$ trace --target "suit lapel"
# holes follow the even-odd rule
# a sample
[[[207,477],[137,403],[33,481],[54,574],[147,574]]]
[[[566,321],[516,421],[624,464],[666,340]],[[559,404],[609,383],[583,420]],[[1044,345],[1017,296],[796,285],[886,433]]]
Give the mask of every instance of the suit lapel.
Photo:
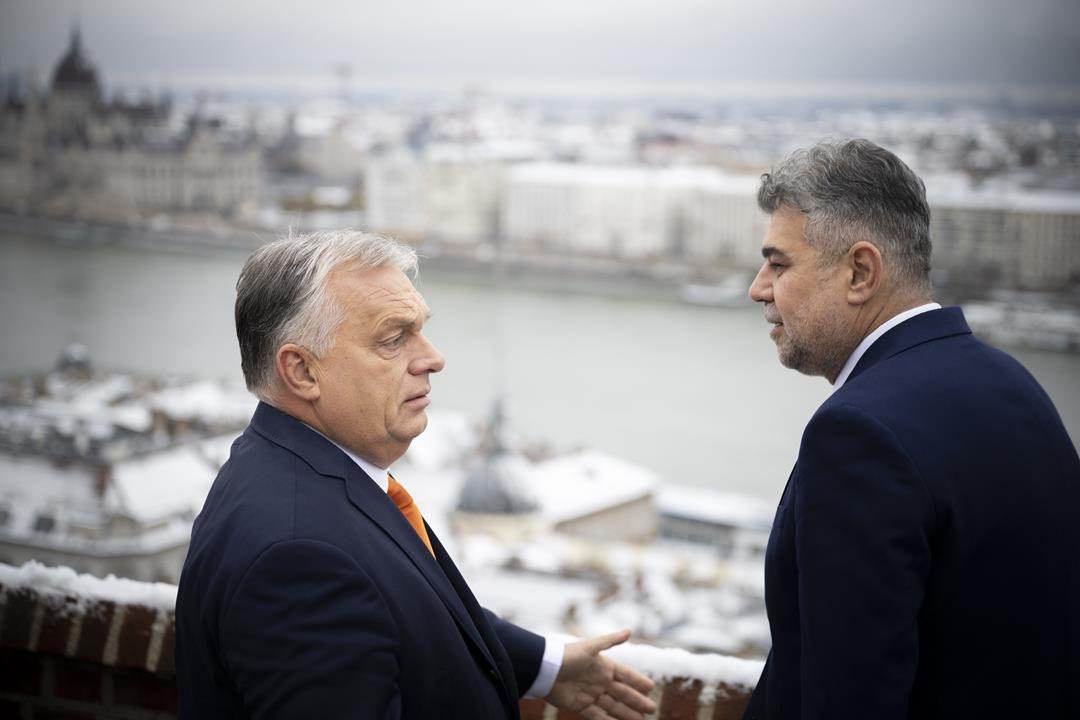
[[[429,552],[416,532],[386,494],[355,463],[347,462],[346,471],[346,487],[349,500],[356,508],[370,519],[394,541],[421,573],[446,605],[465,636],[473,643],[490,666],[494,669],[499,669],[476,625],[465,606],[462,595],[452,586],[439,562]],[[436,539],[429,529],[429,536],[435,547]],[[445,553],[440,543],[437,552]],[[471,593],[466,597],[472,601]]]
[[[514,672],[501,642],[494,633],[478,602],[438,538],[425,522],[430,539],[435,550],[436,559],[446,578],[455,590],[457,596],[461,598],[466,609],[483,639],[481,650],[488,649],[491,653],[486,655],[498,671],[506,701],[515,707],[520,693],[516,685]]]

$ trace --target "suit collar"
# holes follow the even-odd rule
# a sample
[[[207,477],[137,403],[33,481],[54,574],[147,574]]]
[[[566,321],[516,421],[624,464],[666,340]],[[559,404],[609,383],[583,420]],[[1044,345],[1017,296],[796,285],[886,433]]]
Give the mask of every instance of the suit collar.
[[[941,308],[941,305],[935,302],[930,302],[903,311],[886,320],[862,339],[845,363],[833,385],[834,392],[844,384],[854,368],[868,348],[872,346],[879,338],[898,325],[920,314]]]
[[[274,443],[296,454],[321,475],[345,479],[346,465],[354,465],[338,447],[325,437],[294,417],[264,402],[259,402],[250,424],[250,428]]]
[[[878,363],[918,345],[935,340],[958,335],[972,334],[960,307],[949,307],[922,313],[901,323],[883,335],[867,349],[849,376],[848,382]]]

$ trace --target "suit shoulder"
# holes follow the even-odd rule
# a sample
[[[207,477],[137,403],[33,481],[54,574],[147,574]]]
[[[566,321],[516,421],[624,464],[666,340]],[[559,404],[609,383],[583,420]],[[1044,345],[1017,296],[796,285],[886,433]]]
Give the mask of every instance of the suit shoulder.
[[[958,335],[927,342],[906,349],[882,360],[847,382],[826,403],[850,403],[871,410],[879,407],[885,410],[917,404],[920,398],[940,401],[950,398],[961,401],[983,393],[990,385],[997,389],[1011,388],[1045,397],[1045,393],[1028,371],[1012,356],[969,335]]]
[[[194,523],[188,554],[184,567],[184,575],[219,578],[242,570],[269,545],[294,537],[296,459],[291,453],[269,442],[249,429],[233,445],[229,460],[222,466]]]

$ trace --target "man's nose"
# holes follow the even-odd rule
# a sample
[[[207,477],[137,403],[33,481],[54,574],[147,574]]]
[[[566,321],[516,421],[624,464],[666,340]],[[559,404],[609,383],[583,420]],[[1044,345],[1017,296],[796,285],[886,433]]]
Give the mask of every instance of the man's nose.
[[[420,351],[413,363],[412,372],[416,374],[427,372],[432,373],[441,371],[445,366],[445,358],[439,350],[424,336],[420,334],[420,339],[422,346]]]
[[[748,290],[748,295],[751,300],[755,302],[768,302],[772,301],[771,285],[765,280],[764,275],[767,266],[764,263],[756,275]]]

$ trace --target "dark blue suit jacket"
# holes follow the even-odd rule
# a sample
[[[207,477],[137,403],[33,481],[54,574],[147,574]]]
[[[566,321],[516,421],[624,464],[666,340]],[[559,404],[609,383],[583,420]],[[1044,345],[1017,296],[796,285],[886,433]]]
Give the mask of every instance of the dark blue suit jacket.
[[[483,612],[433,532],[435,559],[388,496],[336,446],[298,421],[268,405],[260,404],[248,428],[234,443],[229,461],[223,466],[194,525],[191,543],[179,585],[176,614],[176,661],[181,717],[203,720],[215,718],[462,718],[517,718],[519,694],[534,682],[543,655],[544,639]]]
[[[766,554],[766,599],[773,646],[745,717],[756,719],[836,719],[1080,718],[1080,464],[1077,454],[1048,396],[1024,368],[1009,356],[974,339],[958,307],[922,313],[887,332],[862,357],[847,382],[818,409],[804,432],[797,463],[779,505]]]

